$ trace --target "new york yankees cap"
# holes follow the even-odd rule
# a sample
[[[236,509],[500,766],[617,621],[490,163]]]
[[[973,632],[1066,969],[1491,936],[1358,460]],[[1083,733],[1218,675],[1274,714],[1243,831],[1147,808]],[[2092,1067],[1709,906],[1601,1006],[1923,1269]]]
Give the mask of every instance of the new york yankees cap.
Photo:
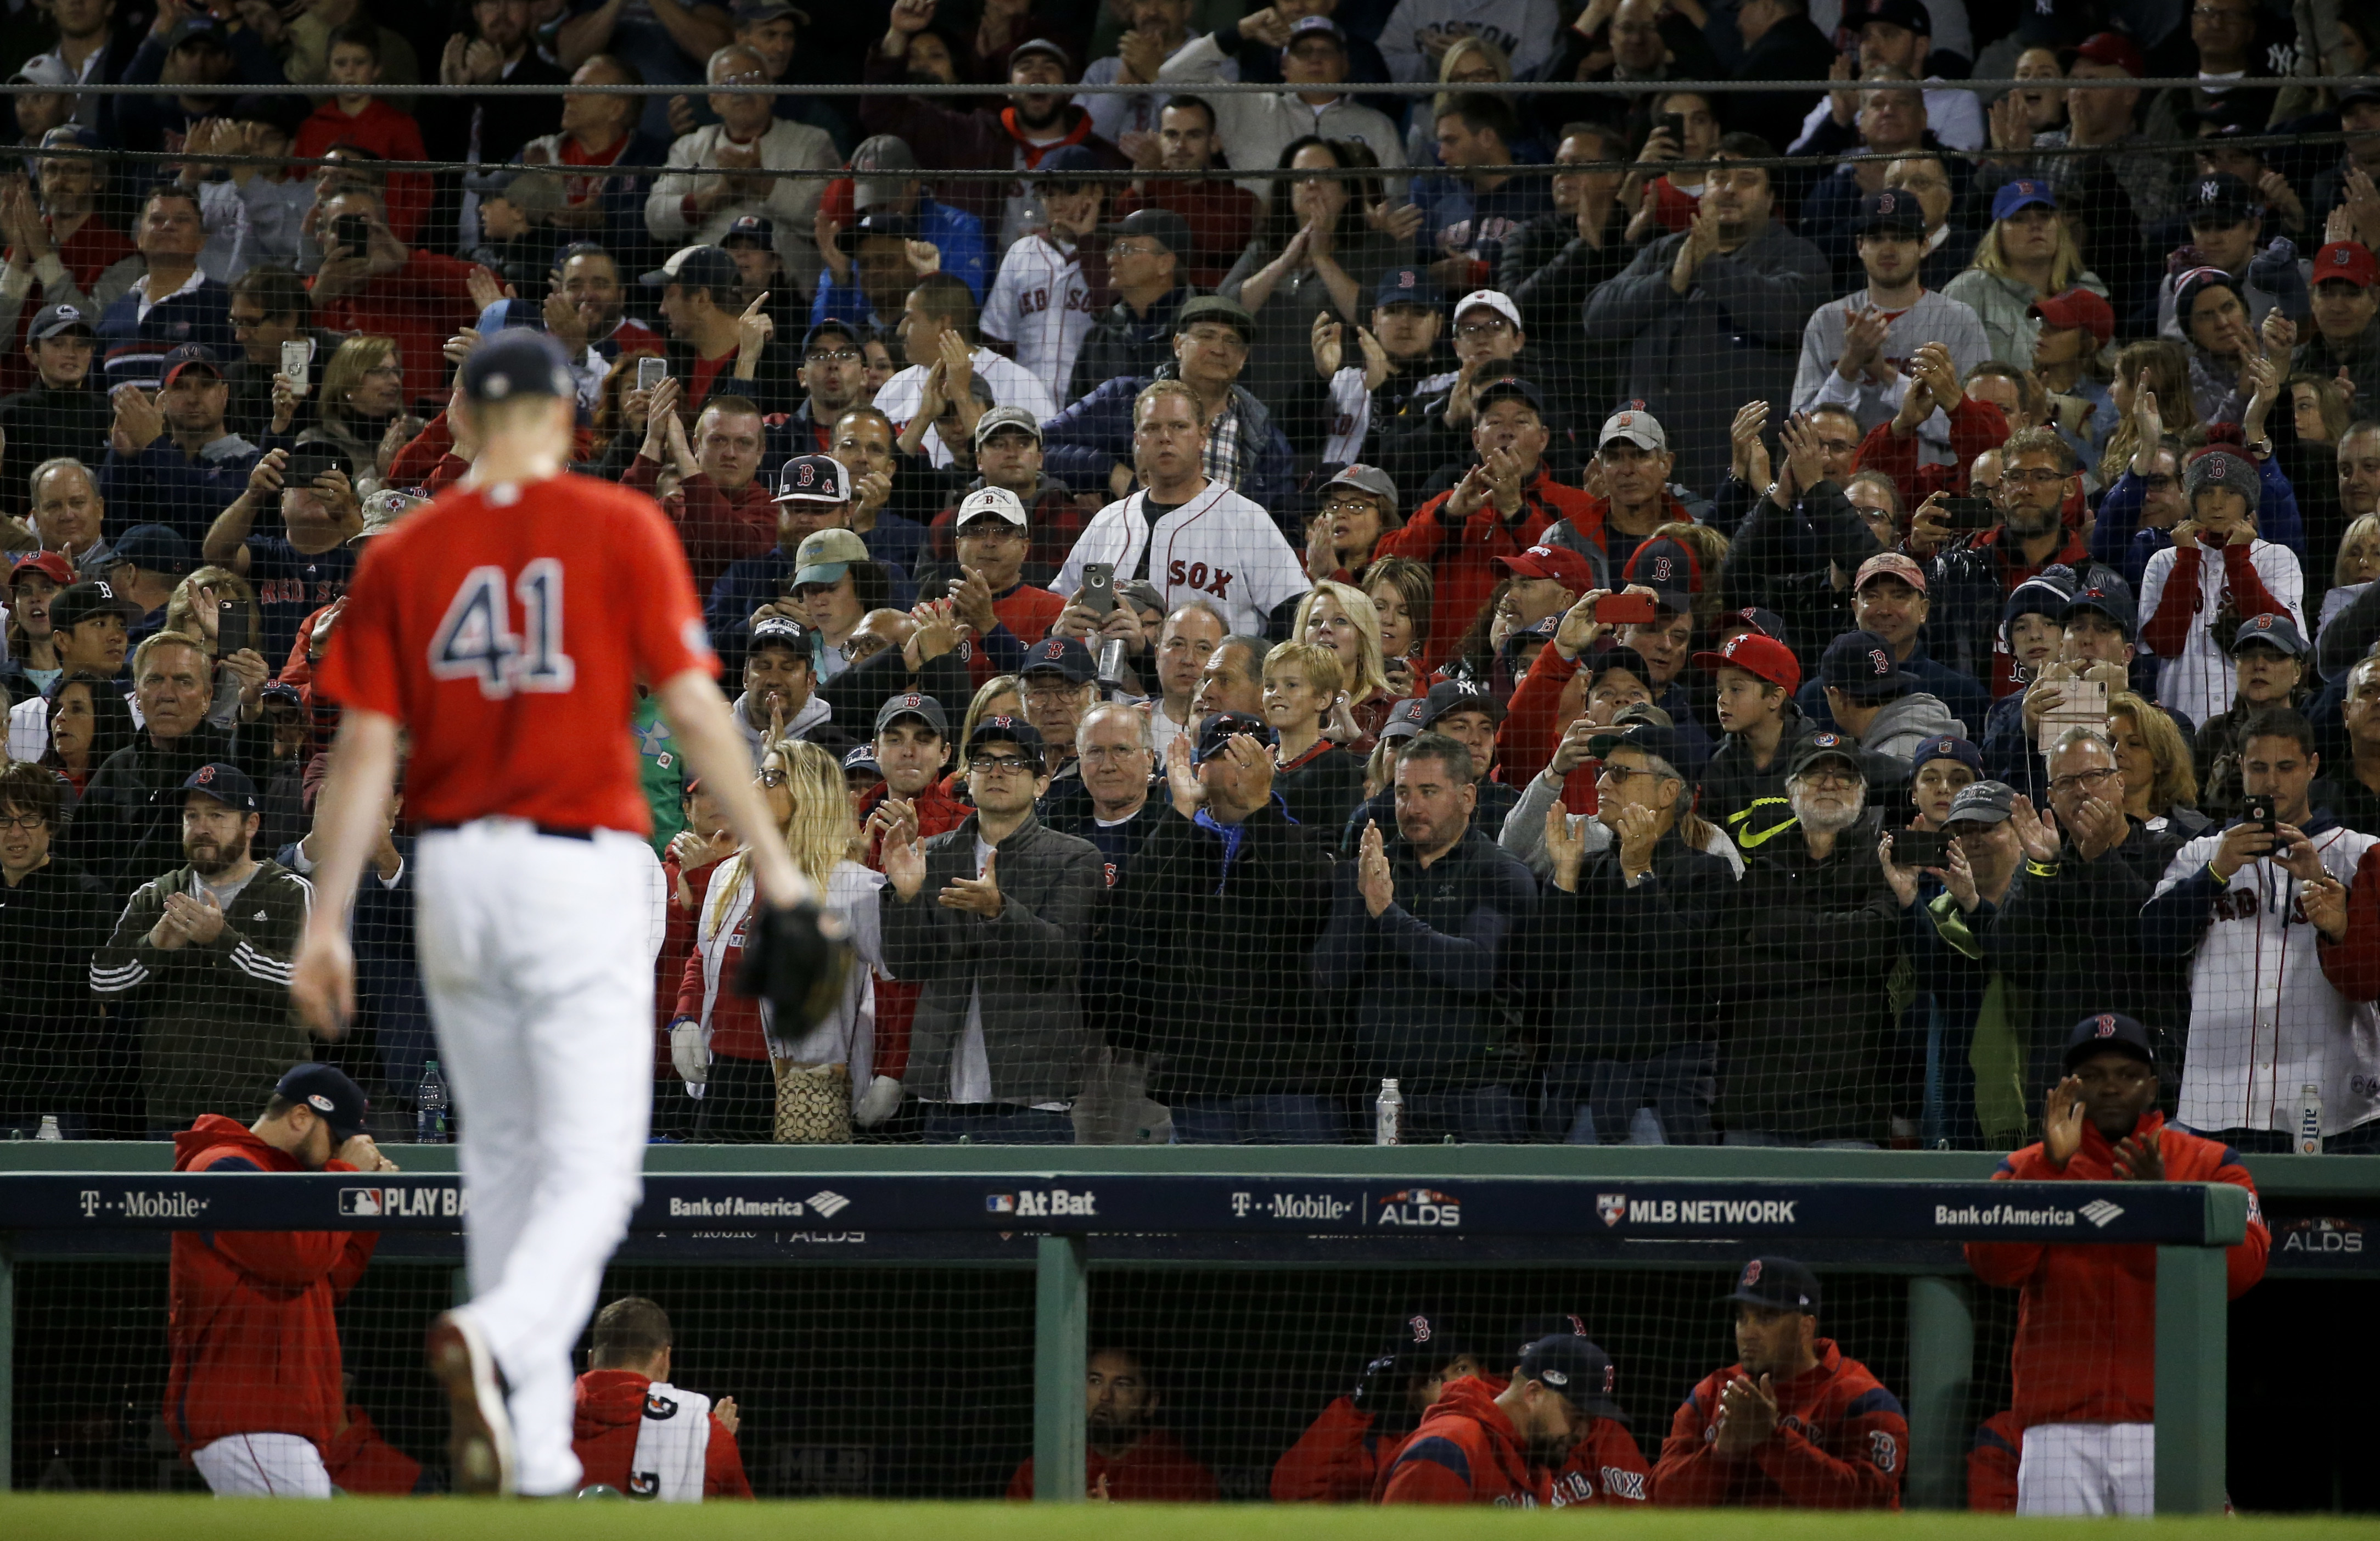
[[[1431,686],[1427,693],[1425,709],[1421,717],[1421,725],[1425,730],[1432,727],[1442,718],[1455,711],[1476,710],[1488,713],[1493,722],[1501,722],[1507,714],[1507,709],[1494,695],[1459,680],[1444,680]]]
[[[1722,1303],[1742,1304],[1776,1309],[1791,1309],[1814,1317],[1819,1310],[1819,1288],[1815,1274],[1804,1265],[1781,1256],[1755,1256],[1738,1273],[1734,1289],[1721,1299]]]

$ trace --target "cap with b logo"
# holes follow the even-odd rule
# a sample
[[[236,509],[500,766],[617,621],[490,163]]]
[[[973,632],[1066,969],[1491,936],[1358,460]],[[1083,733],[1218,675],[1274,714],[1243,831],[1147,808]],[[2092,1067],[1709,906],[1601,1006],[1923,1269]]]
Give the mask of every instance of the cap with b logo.
[[[1377,736],[1382,741],[1409,739],[1424,732],[1429,703],[1425,698],[1410,698],[1395,702]]]
[[[1886,188],[1868,195],[1863,201],[1855,235],[1888,235],[1912,238],[1924,236],[1925,224],[1923,210],[1916,197],[1905,190]]]
[[[1390,268],[1381,274],[1376,287],[1374,305],[1376,309],[1402,306],[1423,308],[1434,311],[1443,308],[1444,293],[1426,269],[1408,266]]]
[[[2359,242],[2345,241],[2326,243],[2315,253],[2310,280],[2314,285],[2332,280],[2343,280],[2360,288],[2369,288],[2380,280],[2380,261],[2370,249]]]
[[[1696,652],[1691,661],[1697,667],[1713,671],[1723,666],[1739,668],[1769,684],[1782,687],[1789,694],[1798,690],[1802,680],[1799,661],[1790,648],[1776,638],[1757,630],[1742,632],[1729,638],[1718,649]]]
[[[1927,593],[1927,577],[1923,568],[1911,557],[1899,552],[1884,552],[1869,557],[1859,565],[1852,588],[1856,595],[1871,579],[1880,576],[1895,576],[1920,594]]]
[[[993,517],[1021,529],[1026,527],[1028,520],[1025,506],[1015,493],[1003,487],[987,486],[967,495],[960,504],[953,517],[953,527],[955,531],[964,532],[970,523],[981,517]]]
[[[1674,613],[1683,613],[1691,609],[1692,596],[1702,590],[1703,579],[1698,559],[1690,547],[1672,538],[1666,537],[1643,542],[1623,565],[1622,582],[1653,589],[1658,604]]]
[[[212,762],[200,766],[187,776],[181,784],[183,790],[200,793],[239,812],[250,813],[259,811],[260,802],[255,784],[244,770],[228,763]]]
[[[1515,578],[1553,580],[1572,594],[1584,594],[1595,586],[1593,567],[1585,554],[1566,547],[1537,544],[1514,556],[1494,557],[1493,562]]]
[[[1628,1418],[1614,1399],[1616,1371],[1609,1355],[1585,1337],[1566,1330],[1540,1338],[1524,1347],[1516,1370],[1516,1379],[1534,1380],[1562,1396],[1580,1412],[1625,1423]]]
[[[1023,718],[1002,714],[984,718],[978,722],[967,739],[966,748],[970,751],[991,742],[1009,742],[1037,755],[1044,748],[1044,741],[1038,731]]]
[[[1046,637],[1029,649],[1019,674],[1026,677],[1041,673],[1058,673],[1070,684],[1080,685],[1093,680],[1097,674],[1096,661],[1082,640],[1068,636]]]
[[[1640,406],[1631,406],[1615,413],[1607,419],[1597,438],[1597,450],[1617,440],[1629,443],[1648,453],[1664,453],[1668,447],[1665,429],[1657,418]]]
[[[801,502],[834,504],[848,502],[850,495],[848,471],[841,462],[826,455],[804,455],[788,459],[781,472],[775,503]]]
[[[2039,207],[2056,210],[2056,200],[2048,183],[2035,179],[2022,178],[2003,184],[1993,199],[1992,217],[1995,222],[2007,220],[2024,208]]]
[[[880,706],[875,719],[874,732],[879,737],[889,728],[905,720],[916,720],[928,727],[941,738],[947,740],[950,736],[947,716],[938,699],[932,696],[917,692],[907,692],[888,697]]]
[[[1901,669],[1885,638],[1871,631],[1862,630],[1844,633],[1828,645],[1821,658],[1820,679],[1826,686],[1838,688],[1856,701],[1899,696],[1917,687],[1918,679]]]
[[[2121,1013],[2103,1013],[2083,1018],[2070,1030],[2063,1058],[2063,1067],[2070,1072],[2083,1061],[2107,1050],[2128,1053],[2144,1062],[2155,1063],[2155,1056],[2147,1028],[2136,1019]]]
[[[2235,658],[2252,645],[2269,648],[2289,658],[2302,658],[2309,651],[2307,640],[2293,620],[2285,613],[2265,613],[2240,622],[2230,649]]]
[[[1333,488],[1345,487],[1383,501],[1383,513],[1393,518],[1399,509],[1399,497],[1394,480],[1381,468],[1359,463],[1350,463],[1342,467],[1318,489],[1318,493],[1326,493]]]
[[[1788,1257],[1769,1256],[1752,1258],[1738,1273],[1734,1289],[1721,1301],[1776,1309],[1796,1310],[1805,1315],[1817,1315],[1819,1304],[1819,1287],[1815,1275],[1806,1266]]]
[[[309,1109],[327,1124],[336,1145],[368,1131],[370,1103],[362,1089],[334,1064],[308,1062],[292,1067],[282,1075],[274,1087],[274,1096]]]

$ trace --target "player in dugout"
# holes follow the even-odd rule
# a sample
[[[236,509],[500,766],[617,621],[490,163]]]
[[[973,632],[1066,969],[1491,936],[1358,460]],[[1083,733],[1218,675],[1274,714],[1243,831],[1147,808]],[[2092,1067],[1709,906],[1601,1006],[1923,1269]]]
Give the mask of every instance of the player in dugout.
[[[1819,1285],[1809,1268],[1788,1257],[1760,1256],[1746,1263],[1726,1302],[1734,1305],[1739,1364],[1704,1377],[1676,1412],[1653,1477],[1654,1502],[1678,1507],[1898,1508],[1909,1432],[1901,1404],[1864,1365],[1843,1353],[1835,1341],[1818,1336]]]
[[[1565,1460],[1549,1474],[1548,1490],[1552,1507],[1560,1508],[1583,1503],[1637,1504],[1650,1501],[1650,1471],[1631,1431],[1629,1418],[1615,1403],[1605,1416],[1597,1418],[1588,1437],[1573,1442]],[[1524,1319],[1517,1335],[1524,1354],[1528,1345],[1548,1336],[1568,1334],[1584,1341],[1589,1338],[1583,1315],[1563,1311]],[[1608,1401],[1616,1383],[1616,1372],[1608,1366],[1603,1376]]]
[[[711,1399],[670,1384],[674,1335],[666,1311],[650,1299],[630,1296],[610,1302],[594,1318],[589,1370],[577,1380],[573,1449],[583,1469],[581,1497],[615,1496],[671,1502],[753,1498],[735,1438],[740,1417],[734,1398]]]
[[[375,1231],[175,1231],[170,1245],[168,1340],[172,1357],[164,1402],[165,1421],[181,1451],[218,1497],[331,1498],[334,1486],[324,1461],[346,1406],[335,1306],[360,1279],[378,1240]],[[246,1127],[223,1115],[202,1114],[175,1138],[175,1171],[181,1172],[395,1171],[367,1132],[369,1101],[355,1082],[332,1065],[309,1062],[282,1074],[261,1117]]]
[[[1086,1495],[1096,1501],[1215,1502],[1219,1490],[1212,1473],[1190,1455],[1174,1435],[1156,1423],[1163,1397],[1146,1356],[1136,1351],[1113,1346],[1093,1350],[1087,1360]],[[1035,1498],[1034,1462],[1030,1456],[1015,1470],[1006,1498],[1022,1501]]]
[[[1556,1473],[1567,1474],[1581,1445],[1593,1452],[1592,1467],[1633,1468],[1641,1482],[1644,1464],[1610,1393],[1616,1377],[1610,1357],[1583,1336],[1563,1330],[1528,1344],[1500,1392],[1481,1377],[1453,1378],[1391,1460],[1377,1489],[1379,1503],[1488,1504],[1504,1509],[1590,1503],[1595,1498],[1564,1481],[1565,1496],[1556,1499]]]
[[[2020,1315],[2012,1357],[2015,1421],[2022,1430],[2015,1509],[2025,1515],[2149,1515],[2155,1511],[2156,1250],[2149,1245],[2103,1246],[1971,1242],[1965,1248],[1969,1266],[1985,1283],[2021,1288]],[[2081,1020],[2070,1032],[2063,1061],[2065,1076],[2046,1097],[2045,1139],[2009,1155],[1994,1180],[2232,1183],[2249,1194],[2247,1235],[2226,1252],[2227,1294],[2235,1300],[2263,1278],[2270,1242],[2252,1180],[2231,1147],[2168,1123],[2155,1107],[2160,1086],[2146,1028],[2132,1017],[2105,1012]]]
[[[1277,1502],[1315,1501],[1346,1503],[1369,1501],[1388,1463],[1417,1417],[1437,1402],[1446,1383],[1458,1377],[1480,1376],[1482,1368],[1439,1313],[1423,1307],[1407,1313],[1397,1325],[1390,1347],[1368,1361],[1354,1393],[1334,1399],[1276,1464],[1270,1482],[1270,1496]]]

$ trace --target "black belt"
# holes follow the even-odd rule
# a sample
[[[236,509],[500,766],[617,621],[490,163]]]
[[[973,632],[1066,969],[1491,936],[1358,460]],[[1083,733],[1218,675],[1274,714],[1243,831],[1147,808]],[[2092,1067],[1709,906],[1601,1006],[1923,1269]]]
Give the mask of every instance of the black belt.
[[[532,827],[537,833],[542,836],[592,843],[597,836],[593,829],[559,827],[536,822]],[[454,831],[465,828],[463,824],[452,822],[434,822],[423,826],[425,832]]]

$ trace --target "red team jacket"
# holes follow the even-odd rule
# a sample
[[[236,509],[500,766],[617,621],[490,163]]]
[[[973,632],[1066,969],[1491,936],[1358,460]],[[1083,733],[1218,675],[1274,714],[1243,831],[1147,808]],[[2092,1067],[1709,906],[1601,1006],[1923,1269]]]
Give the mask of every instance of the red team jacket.
[[[1669,1507],[1897,1508],[1908,1442],[1908,1425],[1900,1402],[1861,1363],[1843,1354],[1832,1340],[1819,1338],[1815,1367],[1776,1387],[1780,1413],[1779,1427],[1768,1440],[1747,1457],[1720,1456],[1714,1449],[1721,1389],[1744,1372],[1741,1364],[1705,1377],[1678,1409],[1652,1479],[1656,1501]]]
[[[334,1307],[359,1279],[375,1247],[376,1232],[175,1232],[170,1247],[168,1340],[172,1357],[164,1409],[168,1426],[184,1455],[226,1436],[270,1432],[295,1434],[328,1450],[343,1403],[342,1359]],[[176,1171],[300,1171],[303,1167],[232,1119],[207,1113],[176,1136]],[[334,1159],[324,1170],[349,1172],[355,1169]]]
[[[1580,528],[1587,523],[1587,493],[1552,481],[1541,467],[1536,477],[1524,487],[1519,516],[1507,524],[1488,501],[1459,525],[1445,523],[1445,509],[1452,491],[1442,492],[1421,506],[1402,528],[1384,533],[1376,543],[1375,556],[1401,555],[1419,560],[1432,568],[1435,587],[1424,660],[1427,668],[1443,662],[1504,574],[1493,564],[1497,556],[1518,556],[1557,521],[1575,515]]]
[[[583,1468],[582,1486],[607,1485],[623,1494],[629,1494],[631,1471],[650,1377],[627,1370],[592,1370],[577,1377],[572,1448]],[[704,1499],[752,1499],[753,1496],[735,1437],[713,1414],[706,1450]]]
[[[1116,1501],[1196,1503],[1214,1503],[1218,1495],[1214,1475],[1186,1451],[1169,1431],[1158,1429],[1147,1433],[1121,1457],[1110,1460],[1095,1449],[1086,1451],[1086,1490],[1096,1492],[1104,1476],[1109,1499]],[[1005,1497],[1013,1500],[1030,1500],[1034,1493],[1034,1461],[1028,1457],[1014,1473]]]
[[[324,1466],[334,1485],[345,1494],[403,1496],[414,1493],[423,1472],[420,1463],[384,1440],[363,1408],[350,1404],[344,1410],[347,1424],[334,1434],[329,1446],[322,1450]]]
[[[1967,1507],[1971,1512],[2016,1512],[2023,1426],[2012,1410],[1994,1414],[1978,1427],[1967,1459]]]
[[[1496,1389],[1478,1377],[1464,1377],[1448,1381],[1412,1435],[1397,1449],[1377,1484],[1376,1498],[1380,1503],[1487,1504],[1507,1508],[1536,1508],[1550,1502],[1544,1474],[1530,1464],[1525,1443],[1504,1411],[1495,1403]]]
[[[2154,1415],[2156,1252],[2149,1245],[2109,1246],[1973,1242],[1964,1248],[1970,1268],[1985,1283],[2021,1289],[2020,1316],[2013,1353],[2014,1414],[2020,1427],[2051,1423],[2151,1422]],[[2158,1130],[2167,1178],[2176,1182],[2235,1183],[2251,1194],[2247,1239],[2226,1251],[2228,1295],[2236,1299],[2263,1277],[2270,1241],[2252,1183],[2232,1148],[2170,1125],[2155,1110],[2143,1115],[2135,1134]],[[2062,1173],[2051,1166],[2039,1142],[2010,1155],[1995,1174],[1995,1181],[2113,1181],[2113,1147],[2098,1130],[2086,1122],[2082,1145]]]
[[[1351,1397],[1335,1398],[1276,1464],[1270,1482],[1270,1498],[1277,1502],[1319,1502],[1348,1503],[1368,1501],[1396,1445],[1375,1433],[1376,1415],[1356,1408]]]

